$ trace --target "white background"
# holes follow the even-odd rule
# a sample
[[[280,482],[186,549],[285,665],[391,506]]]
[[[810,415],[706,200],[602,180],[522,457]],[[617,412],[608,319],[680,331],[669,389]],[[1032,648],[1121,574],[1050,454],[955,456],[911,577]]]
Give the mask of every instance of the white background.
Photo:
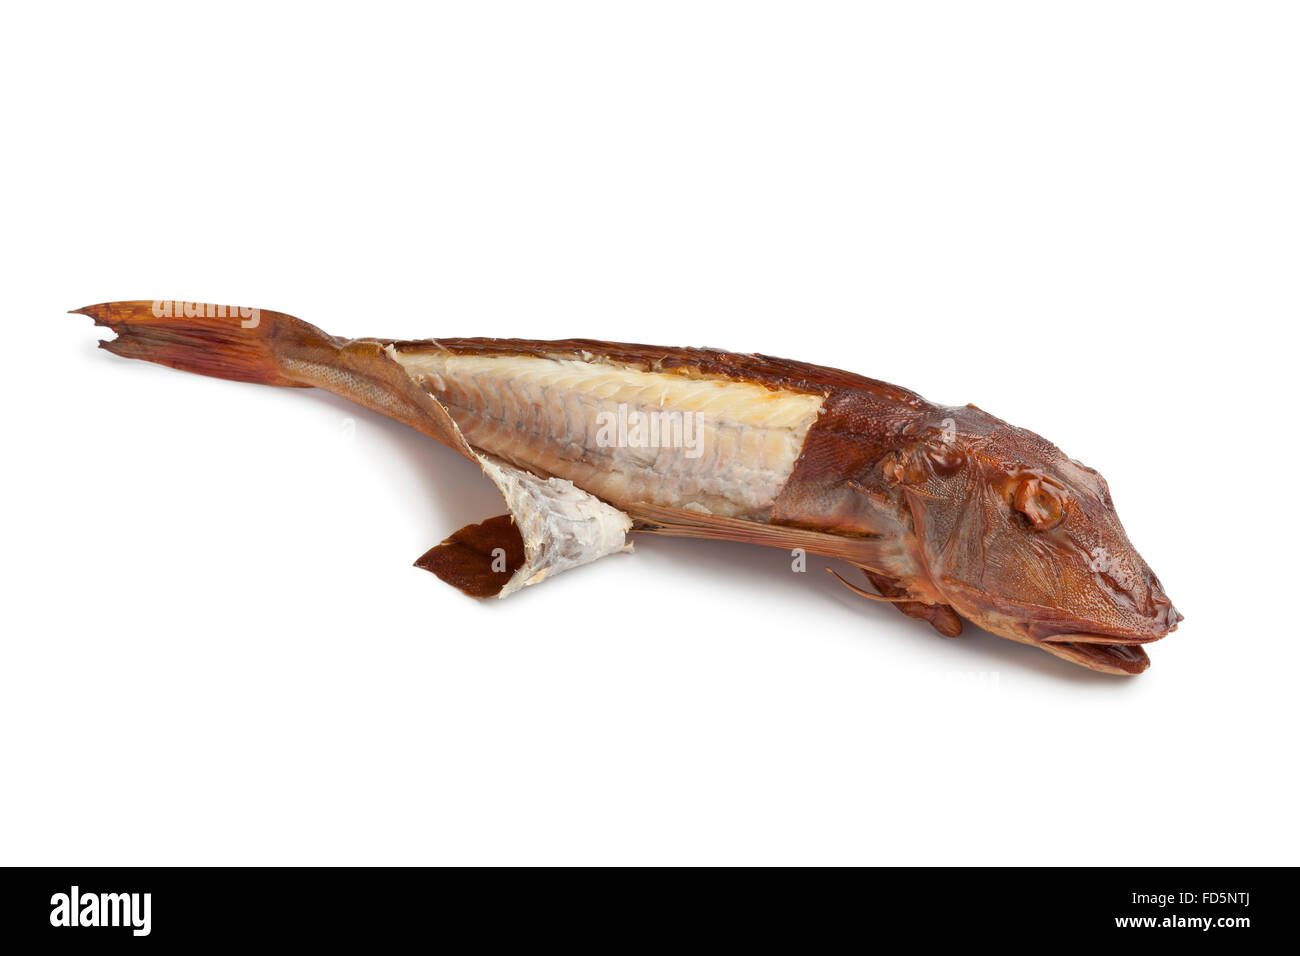
[[[1296,864],[1295,356],[1300,240],[1299,32],[1294,6],[1232,3],[952,4],[258,4],[29,4],[8,8],[3,34],[4,622],[0,658],[0,862],[36,864],[377,863],[847,863]],[[496,492],[462,459],[411,432],[324,394],[206,380],[95,351],[101,331],[66,309],[126,297],[208,300],[289,311],[340,335],[582,337],[755,350],[849,368],[951,403],[972,402],[1051,439],[1107,476],[1130,534],[1188,619],[1135,680],[1096,675],[971,628],[957,641],[852,595],[813,565],[799,576],[781,551],[659,539],[501,602],[476,603],[409,565],[450,531],[503,510]]]

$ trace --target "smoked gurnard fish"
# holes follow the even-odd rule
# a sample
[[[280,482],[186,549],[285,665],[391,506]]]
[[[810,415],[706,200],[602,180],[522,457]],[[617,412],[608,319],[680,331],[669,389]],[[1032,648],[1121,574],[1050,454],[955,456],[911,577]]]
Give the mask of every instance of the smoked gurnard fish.
[[[936,406],[908,390],[843,371],[788,360],[709,349],[659,347],[577,339],[549,341],[451,337],[418,341],[337,338],[283,313],[171,301],[125,301],[78,309],[118,335],[99,345],[117,354],[216,377],[281,386],[322,388],[417,429],[480,465],[505,496],[510,513],[465,527],[415,563],[474,597],[504,596],[553,574],[626,549],[630,532],[733,540],[821,554],[857,567],[874,592],[836,576],[851,589],[956,637],[965,618],[990,632],[1100,672],[1137,675],[1150,664],[1142,645],[1163,638],[1183,619],[1124,533],[1103,478],[1034,433],[1010,425],[976,407]]]

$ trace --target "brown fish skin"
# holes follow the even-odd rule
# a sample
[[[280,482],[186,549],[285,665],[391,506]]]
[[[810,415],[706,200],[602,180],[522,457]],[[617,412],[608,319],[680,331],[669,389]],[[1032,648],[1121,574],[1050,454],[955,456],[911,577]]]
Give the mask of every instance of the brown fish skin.
[[[1139,674],[1149,663],[1140,644],[1163,638],[1181,621],[1157,579],[1126,538],[1103,479],[1040,437],[971,407],[936,406],[905,389],[843,371],[788,360],[709,349],[667,348],[579,339],[549,341],[455,338],[422,341],[338,339],[283,313],[262,312],[258,329],[206,314],[160,319],[148,301],[99,304],[79,311],[118,331],[119,339],[101,344],[113,352],[199,373],[268,384],[323,387],[411,425],[471,458],[486,450],[541,473],[586,475],[604,499],[631,515],[639,532],[745,541],[841,557],[863,569],[883,599],[951,636],[961,631],[960,615],[999,635],[1103,673]],[[634,373],[647,373],[679,402],[718,402],[736,422],[717,429],[728,449],[725,473],[710,491],[688,466],[656,460],[625,481],[609,482],[608,467],[628,468],[628,460],[591,446],[582,391],[594,380],[613,388]],[[459,533],[423,559],[445,579],[486,592],[481,564],[495,537],[518,535],[508,523],[495,519]],[[493,376],[494,361],[523,358],[552,364],[563,374],[543,376],[544,403],[521,406],[522,387],[508,375]],[[753,450],[763,441],[779,450],[792,435],[799,439],[786,473]],[[744,394],[773,406],[778,427],[767,428],[763,417],[732,413]],[[524,409],[530,424],[511,429],[488,414],[488,403],[495,409]],[[557,429],[572,447],[566,456],[544,446]],[[457,367],[473,369],[476,381],[446,381]],[[814,396],[815,414],[802,426],[789,413],[808,408]],[[467,448],[461,431],[501,447]],[[442,372],[426,376],[411,370],[428,359]],[[775,484],[756,493],[749,479]],[[768,403],[753,387],[773,392]]]

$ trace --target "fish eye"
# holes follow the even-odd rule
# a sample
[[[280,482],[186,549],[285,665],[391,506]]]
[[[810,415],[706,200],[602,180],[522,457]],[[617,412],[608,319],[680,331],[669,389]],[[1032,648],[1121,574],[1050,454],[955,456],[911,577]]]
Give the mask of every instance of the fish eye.
[[[1037,477],[1027,477],[1022,479],[1016,488],[1013,498],[1013,507],[1027,519],[1033,530],[1038,531],[1048,530],[1058,525],[1064,517],[1065,509],[1065,497],[1063,491]]]
[[[961,450],[953,446],[944,444],[929,447],[926,453],[934,472],[941,477],[950,477],[957,473],[965,464],[965,456]]]

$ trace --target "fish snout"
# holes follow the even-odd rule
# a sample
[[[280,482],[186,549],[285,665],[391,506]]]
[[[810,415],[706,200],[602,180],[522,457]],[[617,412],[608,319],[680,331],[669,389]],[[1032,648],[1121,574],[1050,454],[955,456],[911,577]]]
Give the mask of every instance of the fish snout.
[[[1158,628],[1162,633],[1167,633],[1175,629],[1184,617],[1174,606],[1169,598],[1160,585],[1158,581],[1153,581],[1152,586],[1148,592],[1146,604],[1146,615],[1151,621],[1154,627]]]
[[[1087,614],[1075,616],[1066,612],[1049,619],[1031,623],[1027,630],[1037,640],[1053,644],[1069,643],[1094,645],[1133,646],[1159,640],[1172,632],[1183,619],[1153,574],[1132,575],[1124,578],[1103,574],[1105,589],[1112,602],[1111,612],[1097,617]]]
[[[1172,631],[1183,618],[1173,605],[1158,579],[1142,561],[1138,558],[1135,566],[1114,566],[1097,569],[1097,576],[1116,607],[1124,617],[1129,619],[1135,633],[1160,637]]]

